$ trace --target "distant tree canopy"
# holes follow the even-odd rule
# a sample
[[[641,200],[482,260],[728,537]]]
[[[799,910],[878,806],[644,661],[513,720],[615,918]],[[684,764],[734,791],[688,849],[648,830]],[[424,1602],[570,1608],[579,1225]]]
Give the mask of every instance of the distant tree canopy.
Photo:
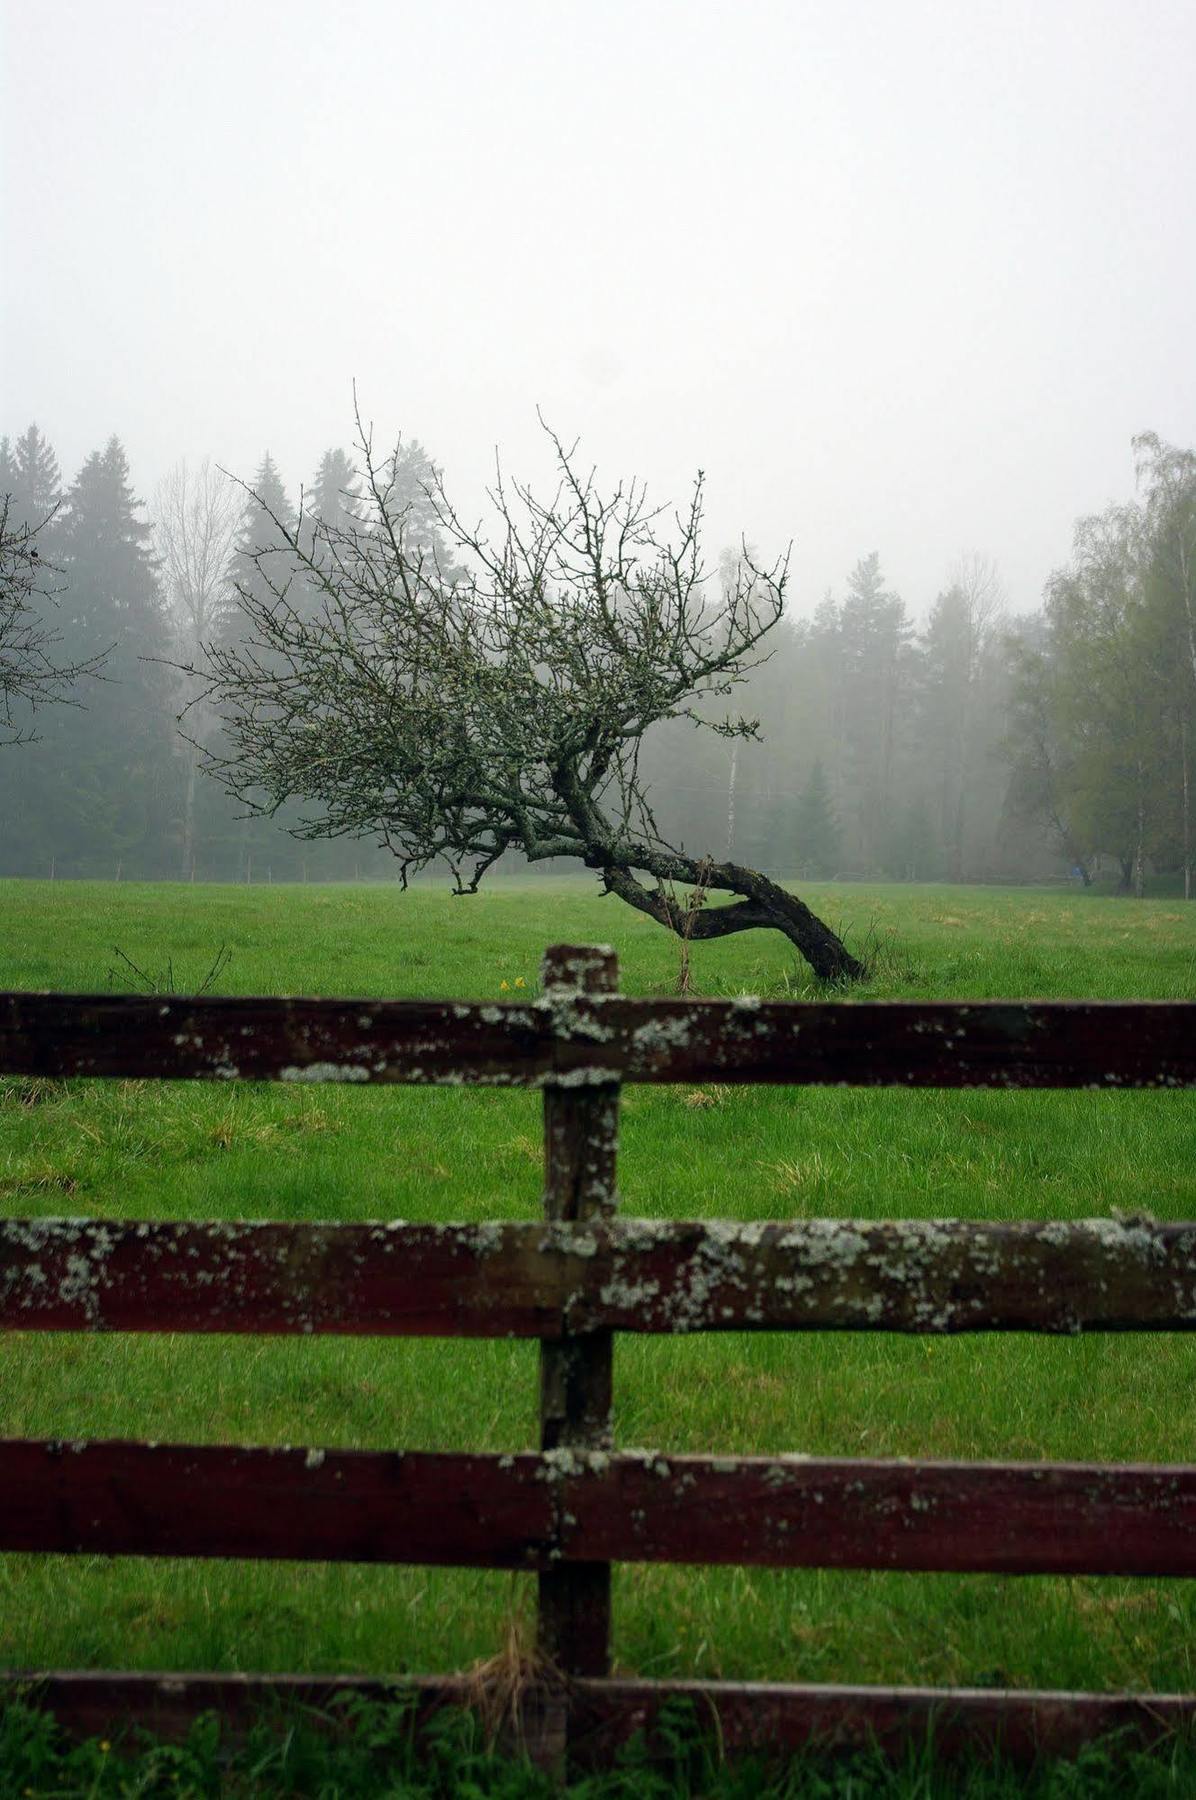
[[[1129,503],[1079,525],[1072,558],[1049,582],[1044,610],[1009,622],[994,563],[975,554],[951,564],[937,593],[899,597],[874,550],[860,556],[839,591],[796,620],[789,608],[733,675],[738,708],[760,724],[757,735],[720,735],[728,700],[712,679],[687,705],[654,717],[637,741],[635,780],[659,841],[699,868],[706,856],[778,879],[1023,880],[1077,873],[1090,882],[1112,869],[1131,893],[1161,880],[1192,894],[1196,706],[1196,456],[1148,434],[1134,441],[1139,490]],[[295,837],[310,822],[311,802],[292,797],[271,814],[247,810],[220,782],[196,779],[202,751],[226,758],[233,744],[195,678],[181,678],[161,657],[205,667],[209,648],[245,655],[258,630],[246,603],[272,605],[268,571],[311,631],[329,603],[322,573],[295,564],[291,536],[316,564],[358,533],[376,561],[379,516],[357,454],[334,445],[311,459],[309,485],[298,490],[268,454],[246,488],[206,463],[179,463],[158,483],[147,518],[117,441],[94,452],[68,485],[48,438],[33,424],[0,444],[0,506],[9,497],[0,543],[0,743],[25,742],[0,785],[0,873],[252,879],[384,878],[396,870],[390,851],[365,837]],[[438,475],[429,451],[410,438],[377,471],[409,563],[418,558],[461,603],[481,562],[441,516]],[[753,607],[768,597],[737,551],[722,551],[703,596],[724,607],[745,578]],[[661,878],[643,869],[630,873],[658,909]],[[528,864],[516,836],[506,854],[517,865]]]
[[[863,970],[832,931],[801,902],[760,872],[726,860],[690,856],[661,837],[638,766],[643,734],[656,722],[681,718],[730,738],[754,735],[746,719],[711,720],[700,703],[732,693],[782,614],[785,565],[764,569],[743,553],[728,584],[713,587],[701,560],[702,482],[667,534],[638,484],[621,485],[605,498],[556,437],[557,497],[545,504],[524,487],[498,484],[492,495],[499,527],[494,541],[463,525],[437,476],[424,485],[422,509],[403,494],[401,455],[376,464],[368,438],[360,445],[371,512],[367,522],[313,520],[308,534],[276,515],[271,521],[291,560],[263,550],[240,594],[247,630],[239,644],[213,647],[207,666],[206,698],[222,721],[227,749],[208,756],[208,767],[244,805],[270,815],[293,800],[307,808],[298,832],[309,837],[376,834],[397,856],[402,877],[437,863],[451,868],[459,892],[472,892],[501,856],[515,849],[530,863],[574,857],[600,874],[605,890],[691,940],[765,926],[783,932],[822,978],[857,977]],[[732,904],[694,914],[674,892],[677,883],[736,895]]]
[[[1192,897],[1194,761],[1196,757],[1196,456],[1147,434],[1135,440],[1141,499],[1078,522],[1072,560],[1048,583],[1044,622],[1026,633],[1019,650],[1010,735],[1014,794],[1023,813],[1044,823],[1065,855],[1085,873],[1094,856],[1111,855],[1120,864],[1123,889],[1142,895],[1147,860],[1158,868],[1182,870],[1185,896]]]

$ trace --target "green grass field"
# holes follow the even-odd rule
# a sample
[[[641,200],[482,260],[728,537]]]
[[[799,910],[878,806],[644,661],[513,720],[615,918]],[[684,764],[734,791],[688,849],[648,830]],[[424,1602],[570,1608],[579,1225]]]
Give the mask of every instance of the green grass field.
[[[625,1212],[656,1217],[1081,1217],[1144,1209],[1164,1218],[1196,1217],[1196,1094],[640,1089],[626,1092],[619,1183]],[[536,1096],[492,1091],[24,1082],[0,1082],[0,1202],[10,1215],[465,1219],[535,1215],[542,1136]],[[617,1442],[668,1449],[926,1456],[1196,1460],[1196,1342],[1175,1338],[909,1340],[863,1335],[620,1341],[616,1354]],[[469,900],[390,887],[225,888],[0,882],[0,987],[100,990],[133,985],[113,947],[157,975],[171,958],[178,988],[197,985],[223,942],[233,951],[220,992],[488,997],[536,983],[539,952],[551,941],[613,941],[629,993],[673,992],[678,949],[659,929],[584,884],[495,888]],[[647,1568],[616,1575],[616,1665],[643,1674],[1174,1689],[1196,1686],[1196,1597],[1180,1584]],[[0,1336],[0,1433],[388,1447],[516,1449],[535,1442],[535,1345],[25,1336]],[[529,1597],[525,1578],[437,1571],[0,1557],[0,1664],[237,1669],[444,1670],[489,1654]],[[1196,998],[1196,906],[1035,890],[811,886],[810,901],[878,958],[866,995]],[[694,951],[694,983],[704,993],[809,993],[785,943],[753,933]]]

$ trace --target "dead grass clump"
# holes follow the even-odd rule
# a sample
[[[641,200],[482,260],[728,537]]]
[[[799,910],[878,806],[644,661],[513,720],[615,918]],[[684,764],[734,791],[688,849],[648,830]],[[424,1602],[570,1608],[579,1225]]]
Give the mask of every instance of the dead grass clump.
[[[686,1090],[682,1095],[682,1104],[689,1109],[706,1109],[724,1106],[728,1098],[729,1090],[725,1085],[706,1088]]]
[[[565,1737],[565,1679],[556,1665],[534,1645],[533,1627],[525,1613],[512,1611],[507,1617],[504,1643],[496,1655],[477,1661],[466,1673],[462,1700],[479,1721],[487,1748],[542,1763],[553,1761],[555,1752],[563,1753]]]
[[[28,1109],[48,1104],[65,1097],[69,1090],[65,1080],[33,1076],[0,1078],[0,1105],[13,1105]]]

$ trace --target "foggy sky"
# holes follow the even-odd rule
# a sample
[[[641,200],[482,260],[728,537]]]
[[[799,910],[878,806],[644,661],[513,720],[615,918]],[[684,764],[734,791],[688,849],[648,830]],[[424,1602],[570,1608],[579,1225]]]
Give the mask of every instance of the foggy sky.
[[[511,472],[539,477],[546,463],[535,406],[607,474],[643,475],[658,498],[681,497],[698,465],[709,474],[711,550],[743,533],[767,551],[795,539],[795,611],[806,611],[869,550],[920,615],[961,551],[997,557],[1015,611],[1037,606],[1045,576],[1067,555],[1074,517],[1131,491],[1130,435],[1146,428],[1188,445],[1196,441],[1194,225],[1196,10],[1188,0],[827,1],[603,0],[357,0],[189,0],[4,0],[1,430],[39,421],[70,478],[86,453],[117,431],[143,496],[178,456],[211,456],[247,478],[269,447],[293,490],[351,430],[351,380],[384,439],[401,430],[429,446],[468,512],[478,508],[497,443]]]

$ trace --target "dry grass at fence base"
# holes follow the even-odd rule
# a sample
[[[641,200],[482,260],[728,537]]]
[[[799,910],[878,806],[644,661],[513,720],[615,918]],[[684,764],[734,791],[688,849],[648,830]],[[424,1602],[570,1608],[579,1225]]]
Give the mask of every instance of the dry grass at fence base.
[[[488,1750],[539,1761],[552,1760],[565,1746],[564,1712],[566,1679],[557,1665],[534,1644],[534,1627],[525,1612],[512,1610],[506,1617],[504,1642],[497,1654],[478,1660],[465,1672],[464,1703],[477,1717]]]

